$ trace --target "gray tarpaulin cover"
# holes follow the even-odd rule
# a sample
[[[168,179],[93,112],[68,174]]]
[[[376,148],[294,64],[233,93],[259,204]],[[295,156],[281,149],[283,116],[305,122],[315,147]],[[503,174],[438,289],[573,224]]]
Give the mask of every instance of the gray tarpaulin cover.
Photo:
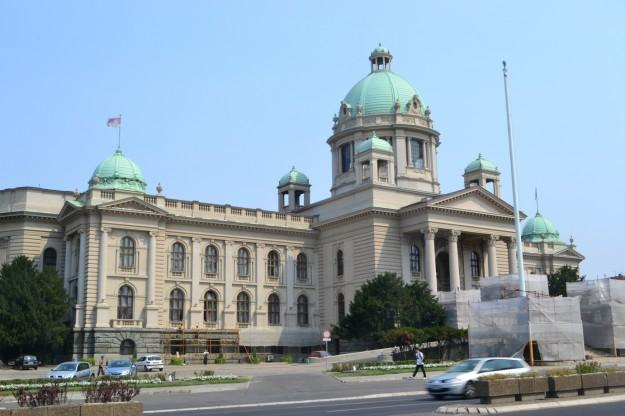
[[[240,335],[239,344],[249,346],[275,346],[286,345],[296,347],[323,345],[321,331],[317,328],[278,328],[248,328],[240,330]]]
[[[531,337],[537,343],[540,357],[543,361],[579,360],[585,357],[584,343],[579,298],[550,297],[537,294],[547,293],[547,277],[530,275],[526,281],[527,297],[519,297],[518,282],[513,280],[517,276],[505,276],[482,279],[481,284],[481,303],[470,304],[469,333],[469,353],[471,357],[502,356],[521,356]]]
[[[448,292],[439,292],[438,295],[439,300],[445,311],[445,324],[448,326],[459,329],[468,329],[470,312],[469,313],[470,304],[480,302],[480,291],[477,289],[472,289],[470,290]]]
[[[585,341],[587,345],[595,348],[610,349],[625,349],[625,281],[610,279],[600,279],[571,283],[567,283],[567,296],[572,297],[579,297]]]

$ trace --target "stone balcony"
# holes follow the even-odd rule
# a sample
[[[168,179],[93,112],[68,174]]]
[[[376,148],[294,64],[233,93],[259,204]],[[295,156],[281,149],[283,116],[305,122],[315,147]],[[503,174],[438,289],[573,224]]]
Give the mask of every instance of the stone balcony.
[[[143,321],[141,320],[125,319],[112,319],[110,322],[112,328],[142,328],[143,326]]]

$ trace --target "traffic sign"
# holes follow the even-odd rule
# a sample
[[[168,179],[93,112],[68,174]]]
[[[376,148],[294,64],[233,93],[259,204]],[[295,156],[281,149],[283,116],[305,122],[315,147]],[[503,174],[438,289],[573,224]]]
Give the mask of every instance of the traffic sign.
[[[326,330],[323,332],[323,336],[324,340],[326,338],[330,338],[331,336],[331,335],[330,331]]]
[[[331,338],[329,337],[325,337],[321,340],[324,342],[331,342]]]

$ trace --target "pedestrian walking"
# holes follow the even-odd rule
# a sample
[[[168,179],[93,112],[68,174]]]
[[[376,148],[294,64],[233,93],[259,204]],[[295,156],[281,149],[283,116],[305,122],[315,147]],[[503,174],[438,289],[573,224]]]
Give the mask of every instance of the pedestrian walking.
[[[412,376],[414,379],[419,369],[421,369],[424,378],[426,378],[426,373],[424,367],[424,356],[423,352],[421,352],[419,348],[415,348],[415,356],[416,366]]]
[[[105,374],[104,372],[105,360],[104,362],[104,357],[103,354],[100,358],[98,365],[98,369],[97,376],[100,376]]]
[[[205,350],[203,354],[203,364],[206,365],[208,364],[208,356],[209,354],[207,350]]]

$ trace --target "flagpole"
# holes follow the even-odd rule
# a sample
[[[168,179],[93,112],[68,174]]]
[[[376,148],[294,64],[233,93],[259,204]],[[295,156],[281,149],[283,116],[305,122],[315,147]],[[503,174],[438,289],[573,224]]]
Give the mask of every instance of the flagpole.
[[[524,276],[524,268],[520,222],[520,217],[518,205],[518,194],[516,184],[516,165],[515,160],[514,145],[512,136],[508,94],[507,79],[507,73],[506,62],[502,61],[503,66],[502,70],[503,74],[506,112],[508,140],[511,168],[512,180],[513,198],[515,225],[517,244],[517,270],[519,278],[519,289],[522,297],[526,297],[526,290]]]
[[[118,150],[121,149],[121,113],[119,116],[118,137]]]

